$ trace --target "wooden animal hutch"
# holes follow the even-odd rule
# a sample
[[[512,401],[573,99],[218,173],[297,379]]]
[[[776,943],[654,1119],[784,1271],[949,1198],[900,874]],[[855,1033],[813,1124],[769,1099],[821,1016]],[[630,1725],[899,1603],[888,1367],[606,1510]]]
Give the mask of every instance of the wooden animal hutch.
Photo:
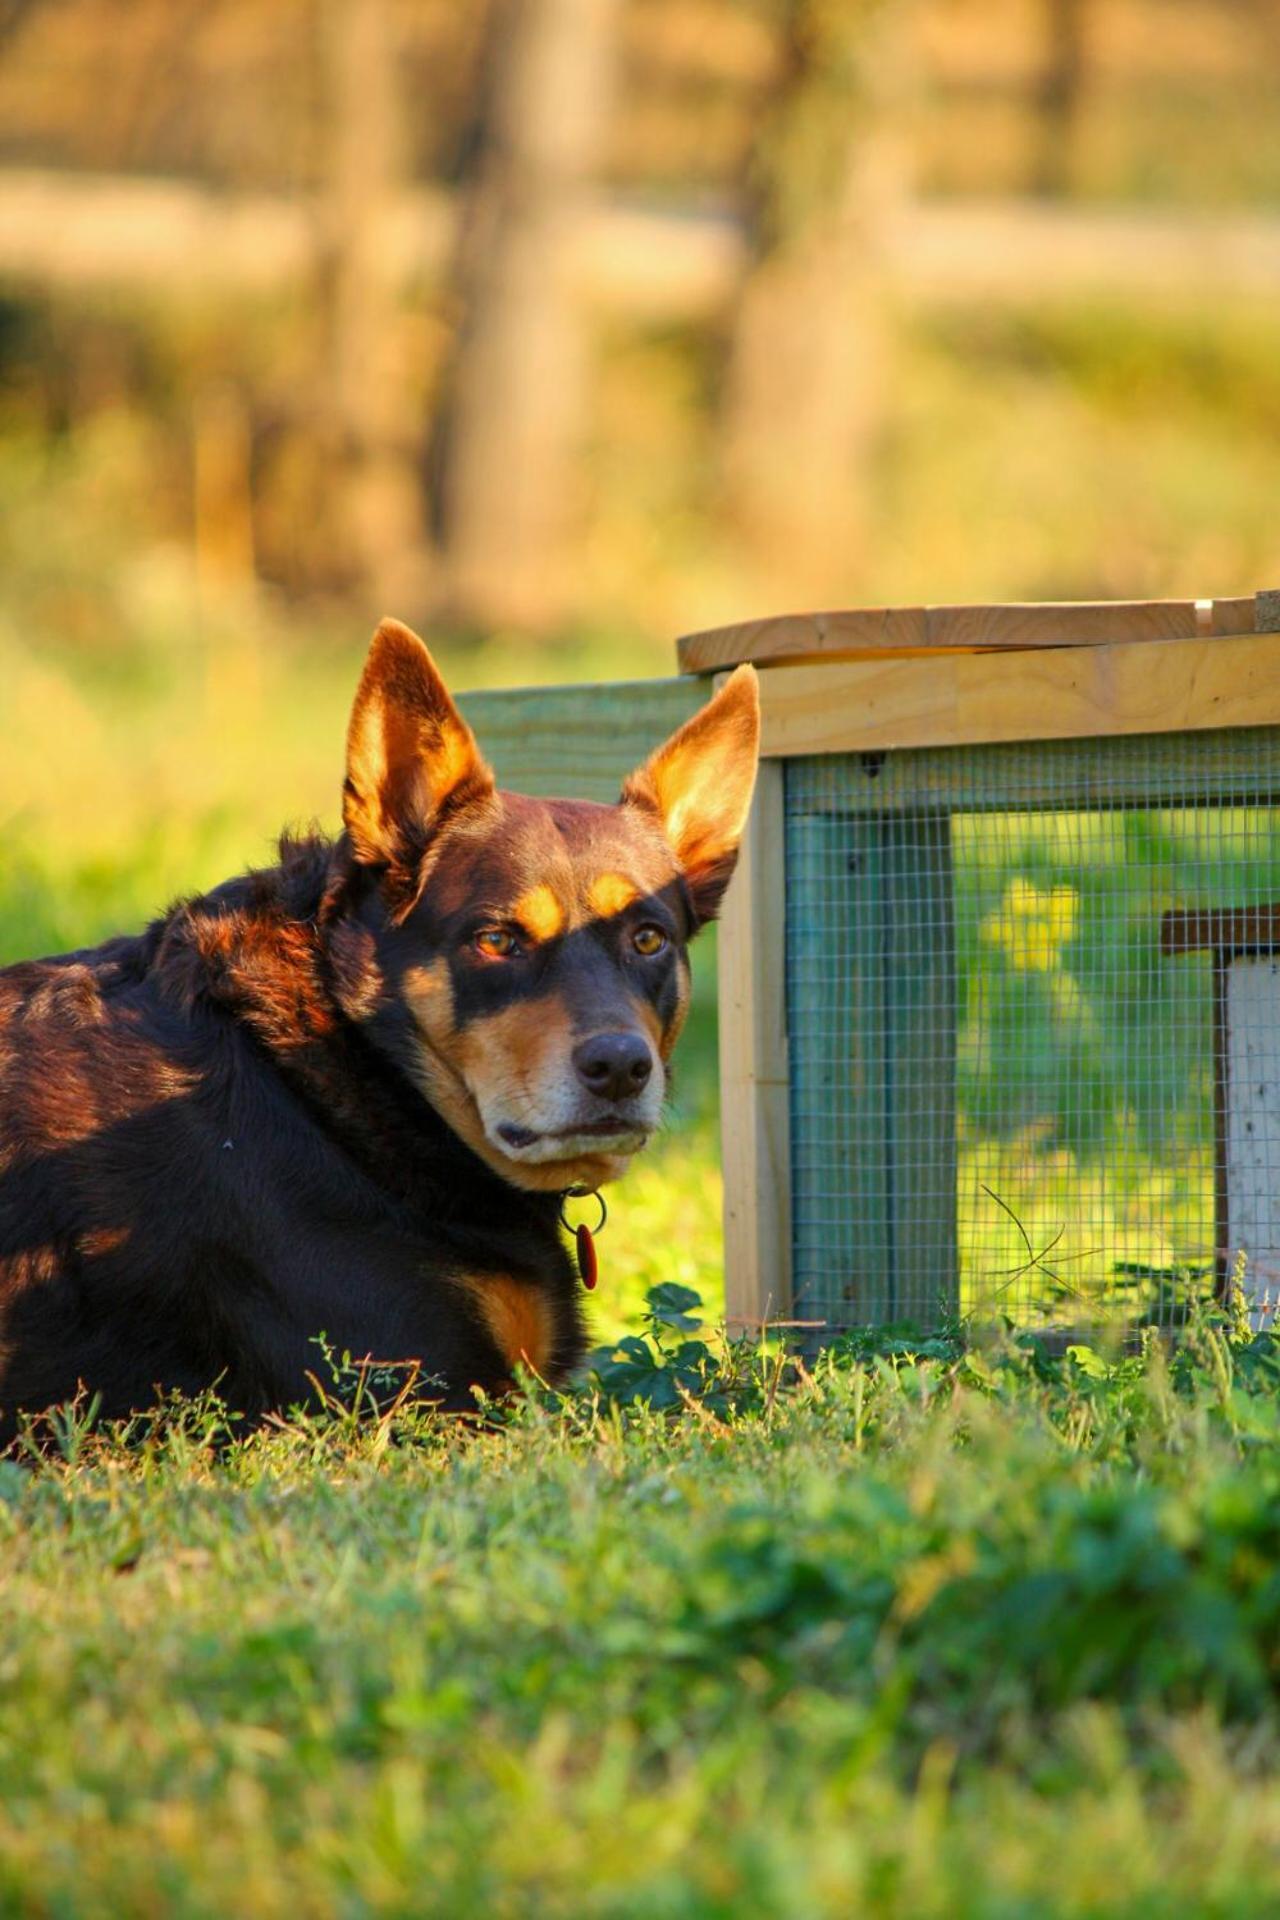
[[[465,703],[510,784],[612,799],[622,772],[708,695],[713,676],[746,659],[760,668],[764,752],[756,805],[719,936],[726,1303],[731,1322],[792,1319],[824,1329],[902,1321],[921,1326],[963,1312],[1063,1328],[1118,1315],[1127,1327],[1177,1324],[1243,1257],[1254,1318],[1267,1317],[1280,1250],[1280,980],[1269,933],[1280,902],[1280,593],[1235,600],[879,609],[765,620],[682,639],[680,680],[472,697]],[[1263,971],[1238,993],[1225,982],[1248,957]],[[1255,1069],[1276,1057],[1275,1081]]]

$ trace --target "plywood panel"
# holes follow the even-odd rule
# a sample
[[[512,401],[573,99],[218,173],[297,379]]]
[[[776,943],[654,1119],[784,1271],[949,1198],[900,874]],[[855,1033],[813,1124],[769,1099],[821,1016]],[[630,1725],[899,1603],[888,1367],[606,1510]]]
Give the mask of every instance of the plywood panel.
[[[675,677],[648,681],[474,691],[461,696],[458,703],[504,787],[537,795],[592,799],[608,804],[616,800],[624,777],[710,697],[710,683]]]
[[[732,1331],[791,1315],[791,1254],[789,1092],[785,990],[785,893],[782,767],[762,765],[751,817],[721,918],[719,949],[720,1054],[726,1314]]]
[[[1265,725],[1280,722],[1280,637],[1249,633],[1236,636],[1167,641],[1155,648],[1119,645],[1020,652],[1013,655],[936,655],[928,659],[834,662],[762,672],[762,751],[769,757],[1027,740],[1077,738]]]
[[[825,763],[802,762],[787,769],[788,1015],[792,1082],[793,1282],[797,1316],[834,1328],[905,1320],[925,1326],[956,1310],[955,969],[949,820],[943,813],[850,816],[816,800]]]
[[[1255,626],[1253,597],[1231,599],[946,605],[874,608],[781,615],[686,635],[677,644],[679,663],[686,673],[721,669],[741,662],[778,663],[821,658],[871,658],[887,652],[1018,650],[1185,638],[1252,631]]]

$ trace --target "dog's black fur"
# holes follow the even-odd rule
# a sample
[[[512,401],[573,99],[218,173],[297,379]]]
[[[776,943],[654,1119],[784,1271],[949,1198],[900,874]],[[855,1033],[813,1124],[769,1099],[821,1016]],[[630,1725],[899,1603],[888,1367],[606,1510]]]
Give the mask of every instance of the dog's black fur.
[[[659,1079],[687,1002],[686,940],[715,911],[731,870],[755,769],[755,685],[744,674],[635,776],[615,809],[498,794],[420,641],[387,622],[375,640],[352,721],[343,836],[282,843],[279,864],[176,907],[139,937],[0,971],[0,1441],[12,1440],[18,1414],[66,1400],[83,1384],[111,1418],[153,1405],[160,1391],[210,1388],[250,1418],[307,1398],[322,1333],[337,1352],[420,1368],[421,1390],[451,1409],[473,1405],[472,1387],[501,1390],[521,1361],[561,1381],[585,1348],[576,1272],[557,1224],[563,1190],[613,1177],[653,1123],[655,1092],[583,1077],[583,1039],[630,1037],[637,1079],[645,1050]],[[555,1107],[564,1127],[539,1134],[536,1123]]]

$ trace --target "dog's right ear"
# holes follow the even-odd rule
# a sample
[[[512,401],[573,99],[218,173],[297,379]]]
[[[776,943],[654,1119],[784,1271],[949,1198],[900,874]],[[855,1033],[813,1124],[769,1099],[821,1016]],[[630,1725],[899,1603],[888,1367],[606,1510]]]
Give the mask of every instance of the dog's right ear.
[[[415,861],[442,812],[485,798],[495,785],[469,728],[458,712],[424,643],[402,623],[386,618],[375,633],[356,696],[348,734],[343,817],[357,860],[368,866],[404,867]]]
[[[760,708],[755,668],[740,664],[708,704],[699,710],[623,784],[622,802],[656,816],[684,874],[698,926],[715,917],[734,868],[751,803],[759,756]]]

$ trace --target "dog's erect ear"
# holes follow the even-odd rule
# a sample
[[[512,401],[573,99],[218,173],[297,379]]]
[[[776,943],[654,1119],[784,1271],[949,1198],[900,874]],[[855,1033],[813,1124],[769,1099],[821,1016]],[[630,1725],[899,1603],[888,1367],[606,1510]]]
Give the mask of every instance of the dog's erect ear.
[[[471,732],[454,705],[424,643],[403,624],[387,618],[375,633],[354,703],[348,735],[343,820],[360,863],[394,867],[412,863],[442,811],[483,798],[493,791],[493,780]]]
[[[713,699],[687,722],[624,784],[622,802],[656,813],[685,876],[700,925],[715,916],[731,875],[750,807],[759,753],[759,699],[755,669],[746,664],[737,668]]]

